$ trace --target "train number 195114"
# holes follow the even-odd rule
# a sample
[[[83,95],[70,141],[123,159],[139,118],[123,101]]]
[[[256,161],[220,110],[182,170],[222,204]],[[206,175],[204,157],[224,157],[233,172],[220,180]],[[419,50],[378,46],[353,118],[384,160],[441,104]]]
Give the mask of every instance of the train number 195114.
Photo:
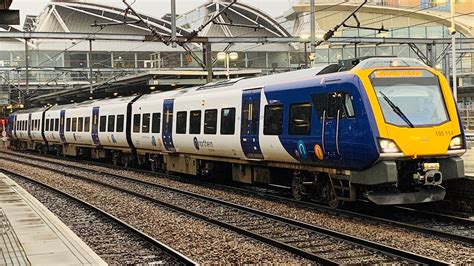
[[[437,131],[435,132],[436,136],[440,137],[445,136],[453,136],[454,134],[454,132],[449,130],[440,130],[442,131]]]

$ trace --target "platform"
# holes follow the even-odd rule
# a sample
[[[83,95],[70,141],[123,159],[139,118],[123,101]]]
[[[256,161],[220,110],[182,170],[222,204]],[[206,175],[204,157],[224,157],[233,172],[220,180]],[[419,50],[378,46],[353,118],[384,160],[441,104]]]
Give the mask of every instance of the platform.
[[[60,220],[40,202],[25,190],[4,174],[0,173],[0,265],[107,265],[104,261]]]
[[[463,161],[464,159],[465,172],[465,176],[474,179],[474,147],[473,142],[468,143],[470,144],[469,147],[466,152],[462,157]]]

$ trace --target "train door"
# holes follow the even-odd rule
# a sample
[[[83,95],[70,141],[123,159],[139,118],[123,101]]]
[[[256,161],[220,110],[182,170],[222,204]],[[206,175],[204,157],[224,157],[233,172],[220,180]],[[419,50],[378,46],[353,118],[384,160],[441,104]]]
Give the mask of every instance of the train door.
[[[247,158],[252,159],[263,159],[263,155],[261,151],[259,143],[260,105],[261,93],[261,89],[252,89],[243,91],[242,100],[241,127],[241,146],[244,153]]]
[[[98,136],[99,118],[99,113],[100,107],[93,107],[92,112],[92,119],[91,134],[93,141],[95,145],[100,145],[100,141]]]
[[[163,145],[168,152],[175,152],[176,150],[174,146],[172,133],[173,131],[173,113],[174,99],[165,99],[163,105],[163,119],[162,126],[163,124],[162,137]]]
[[[61,141],[64,143],[66,142],[65,133],[65,110],[61,110],[60,113],[60,123],[59,132]]]
[[[32,140],[31,132],[32,130],[32,115],[31,112],[28,116],[28,124],[27,131],[29,139]]]
[[[16,139],[16,129],[17,131],[16,124],[16,115],[10,115],[8,116],[7,127],[7,132],[9,137],[12,138],[15,136]]]
[[[321,145],[326,158],[334,160],[338,160],[343,158],[343,154],[341,150],[341,132],[345,131],[348,127],[347,118],[353,115],[353,110],[346,110],[346,100],[351,101],[350,94],[344,93],[346,92],[337,91],[337,86],[329,89],[333,92],[313,95],[313,103],[316,108],[321,124]],[[349,96],[349,100],[348,100],[347,96]]]

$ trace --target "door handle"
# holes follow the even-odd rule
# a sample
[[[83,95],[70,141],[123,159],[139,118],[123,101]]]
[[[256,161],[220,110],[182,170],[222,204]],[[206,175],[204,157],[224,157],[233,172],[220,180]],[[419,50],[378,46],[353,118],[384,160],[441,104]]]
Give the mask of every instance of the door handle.
[[[340,155],[339,144],[339,133],[340,117],[340,110],[339,108],[337,112],[336,125],[336,132],[335,136],[336,150],[338,155]]]
[[[322,141],[322,149],[324,155],[325,153],[325,143],[324,139],[325,131],[326,113],[326,110],[323,111],[322,129],[322,133],[321,137]]]

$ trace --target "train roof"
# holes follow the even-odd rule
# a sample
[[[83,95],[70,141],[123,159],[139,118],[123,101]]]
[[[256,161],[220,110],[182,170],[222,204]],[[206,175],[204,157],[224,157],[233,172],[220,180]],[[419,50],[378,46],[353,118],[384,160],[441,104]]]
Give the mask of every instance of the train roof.
[[[151,94],[144,95],[137,100],[139,102],[159,98],[164,99],[177,97],[181,95],[188,95],[193,96],[206,93],[213,93],[219,90],[223,90],[227,91],[238,90],[249,88],[259,88],[275,84],[286,83],[293,80],[305,80],[313,78],[318,75],[327,73],[328,68],[334,68],[334,65],[326,65],[324,66],[311,68],[263,76],[248,78],[238,78],[219,81],[200,86],[176,90]]]

